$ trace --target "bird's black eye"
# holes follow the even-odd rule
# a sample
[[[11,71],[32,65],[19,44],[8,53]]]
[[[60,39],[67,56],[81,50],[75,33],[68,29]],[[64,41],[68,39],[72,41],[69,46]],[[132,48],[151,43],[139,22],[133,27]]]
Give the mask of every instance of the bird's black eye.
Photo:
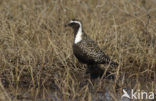
[[[74,23],[69,23],[69,26],[76,26],[78,24],[76,23],[72,22]]]

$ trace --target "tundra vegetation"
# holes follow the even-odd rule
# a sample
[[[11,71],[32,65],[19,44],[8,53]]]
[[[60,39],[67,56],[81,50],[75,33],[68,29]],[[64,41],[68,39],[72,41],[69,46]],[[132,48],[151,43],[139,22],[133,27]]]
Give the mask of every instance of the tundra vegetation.
[[[122,89],[129,90],[134,89],[135,91],[142,90],[148,92],[153,92],[156,94],[156,23],[156,0],[0,0],[0,96],[0,100],[5,101],[48,101],[118,101],[123,93]],[[110,80],[103,78],[91,79],[86,72],[86,66],[78,62],[78,61],[74,56],[72,52],[73,34],[72,29],[63,27],[64,25],[74,18],[80,19],[83,23],[84,31],[89,34],[90,37],[97,42],[101,49],[115,61],[119,63],[119,67],[111,69],[116,77],[114,80]],[[107,68],[107,66],[101,66],[101,68]],[[118,87],[115,87],[117,83]]]

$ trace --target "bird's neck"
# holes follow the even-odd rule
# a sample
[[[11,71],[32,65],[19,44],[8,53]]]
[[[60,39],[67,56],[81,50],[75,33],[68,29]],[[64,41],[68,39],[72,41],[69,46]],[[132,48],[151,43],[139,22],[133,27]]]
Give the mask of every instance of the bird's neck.
[[[80,27],[74,30],[74,42],[75,44],[79,43],[82,39],[82,33],[83,35],[82,26],[78,26]]]

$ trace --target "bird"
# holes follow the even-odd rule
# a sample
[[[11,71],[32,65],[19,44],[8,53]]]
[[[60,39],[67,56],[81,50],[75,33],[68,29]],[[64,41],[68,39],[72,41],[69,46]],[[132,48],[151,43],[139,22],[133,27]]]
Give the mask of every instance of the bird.
[[[72,28],[74,33],[74,40],[72,48],[73,48],[73,52],[75,56],[78,60],[80,62],[84,64],[90,65],[107,64],[113,67],[119,66],[118,65],[118,63],[111,60],[99,47],[96,42],[91,39],[88,35],[88,34],[85,33],[83,29],[82,23],[81,21],[76,19],[72,19],[69,23],[65,25],[67,27],[68,26]]]

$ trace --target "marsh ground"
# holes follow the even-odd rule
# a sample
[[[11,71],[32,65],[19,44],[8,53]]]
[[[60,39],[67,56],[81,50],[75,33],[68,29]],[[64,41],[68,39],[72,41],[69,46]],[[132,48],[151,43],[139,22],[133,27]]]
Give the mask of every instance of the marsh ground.
[[[128,91],[132,89],[136,90],[143,90],[149,92],[156,92],[156,0],[76,0],[4,0],[0,0],[0,77],[1,81],[0,86],[0,99],[3,101],[11,100],[16,101],[71,101],[121,101],[122,89],[126,89]],[[73,36],[71,28],[65,28],[64,25],[73,18],[80,19],[83,23],[84,31],[89,34],[90,37],[96,41],[102,50],[114,60],[118,62],[119,66],[113,69],[114,73],[116,76],[115,80],[111,80],[100,78],[92,80],[90,78],[86,73],[86,66],[79,63],[72,53],[72,48]],[[120,87],[116,89],[116,84]],[[106,66],[101,66],[102,68],[106,68]]]

